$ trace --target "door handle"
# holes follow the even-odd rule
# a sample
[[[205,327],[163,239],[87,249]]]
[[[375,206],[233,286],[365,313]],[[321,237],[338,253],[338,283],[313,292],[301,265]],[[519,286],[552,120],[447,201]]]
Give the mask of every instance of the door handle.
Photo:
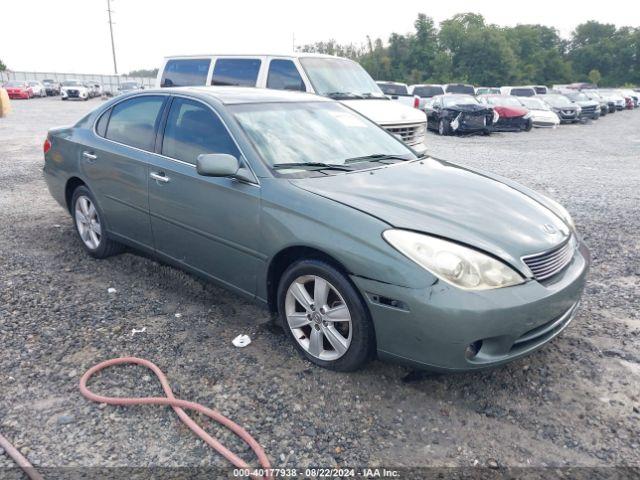
[[[163,173],[151,172],[150,175],[151,178],[159,182],[166,183],[170,182],[170,178],[168,177]]]
[[[82,154],[83,157],[89,160],[93,160],[92,161],[97,159],[97,155],[91,153],[87,151],[83,151]]]

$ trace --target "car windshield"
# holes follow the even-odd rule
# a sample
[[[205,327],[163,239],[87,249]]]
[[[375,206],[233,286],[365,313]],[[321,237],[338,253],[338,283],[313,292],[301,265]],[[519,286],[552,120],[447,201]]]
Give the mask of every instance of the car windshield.
[[[67,80],[62,83],[63,86],[82,86],[82,84],[80,81],[76,80]]]
[[[139,88],[139,84],[136,82],[124,82],[120,84],[119,89],[120,90],[131,90]]]
[[[574,101],[586,101],[590,100],[588,96],[583,93],[579,92],[575,92],[577,93],[572,93],[565,95]]]
[[[444,94],[444,89],[440,86],[415,86],[412,94],[422,97],[432,97],[438,95]]]
[[[536,98],[528,97],[521,97],[519,99],[522,105],[527,108],[533,110],[549,110],[549,107],[542,101]]]
[[[508,96],[490,96],[486,98],[487,102],[492,105],[500,106],[505,107],[520,107],[522,106],[520,102],[517,98]]]
[[[357,63],[348,59],[336,58],[328,58],[309,57],[301,58],[300,62],[311,82],[316,93],[337,98],[362,97],[384,97],[383,93],[375,82],[365,70]]]
[[[444,95],[443,98],[443,104],[445,108],[454,106],[463,105],[468,105],[472,104],[476,105],[480,103],[475,97],[468,95]]]
[[[340,104],[331,102],[297,102],[295,103],[278,103],[244,104],[229,107],[236,119],[266,163],[271,167],[276,166],[281,174],[294,169],[304,169],[306,163],[311,167],[320,164],[327,164],[331,166],[341,166],[345,169],[356,169],[357,160],[361,159],[364,166],[370,161],[379,160],[387,156],[398,157],[395,161],[415,159],[416,155],[400,141],[373,123]],[[295,164],[289,170],[286,164]]]
[[[451,84],[447,85],[445,89],[446,93],[459,93],[464,94],[475,95],[475,89],[472,85],[458,84]]]
[[[9,87],[13,88],[18,87],[22,87],[25,85],[24,82],[14,81],[10,81],[6,83],[5,82],[5,87]]]
[[[384,94],[389,95],[408,95],[408,90],[406,85],[399,84],[385,83],[380,82],[378,85]]]
[[[35,86],[39,85],[39,82],[35,81],[31,81],[27,83],[31,86]]]
[[[563,107],[572,106],[573,104],[570,99],[562,95],[543,95],[543,100],[550,105],[554,107]]]

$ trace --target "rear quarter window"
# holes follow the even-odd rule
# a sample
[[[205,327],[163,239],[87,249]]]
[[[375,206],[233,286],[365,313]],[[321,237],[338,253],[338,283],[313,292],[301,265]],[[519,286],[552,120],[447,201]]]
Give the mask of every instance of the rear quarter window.
[[[240,58],[236,59],[226,58],[221,58],[216,60],[211,84],[222,86],[240,86],[255,87],[258,75],[261,65],[261,59]]]
[[[211,60],[207,59],[177,59],[175,60],[170,60],[166,63],[161,80],[161,87],[172,87],[189,86],[206,85],[206,81]]]
[[[133,147],[153,152],[158,118],[165,98],[161,96],[140,96],[120,102],[112,108],[106,131],[105,138]]]
[[[270,61],[267,82],[267,88],[283,90],[287,90],[306,91],[304,83],[295,65],[291,60],[274,59]]]

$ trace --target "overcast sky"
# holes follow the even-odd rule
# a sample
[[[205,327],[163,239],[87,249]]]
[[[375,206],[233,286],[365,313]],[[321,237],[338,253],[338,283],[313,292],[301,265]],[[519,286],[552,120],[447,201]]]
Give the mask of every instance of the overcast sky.
[[[538,23],[558,28],[566,38],[577,24],[591,19],[618,25],[640,26],[640,9],[635,0],[579,1],[538,0],[531,2],[441,0],[437,1],[415,0],[394,1],[324,0],[319,2],[247,0],[215,1],[180,0],[176,1],[152,0],[112,0],[115,40],[119,73],[135,69],[157,67],[164,55],[204,53],[282,53],[291,51],[293,34],[297,45],[334,38],[340,42],[362,43],[368,35],[386,40],[391,32],[410,32],[417,13],[424,12],[439,22],[457,13],[469,11],[483,14],[488,22],[503,25],[515,25],[519,23]],[[5,15],[0,30],[0,57],[9,68],[16,70],[67,72],[78,73],[113,73],[113,69],[105,0],[30,0],[21,4],[20,13],[13,11],[10,17]]]

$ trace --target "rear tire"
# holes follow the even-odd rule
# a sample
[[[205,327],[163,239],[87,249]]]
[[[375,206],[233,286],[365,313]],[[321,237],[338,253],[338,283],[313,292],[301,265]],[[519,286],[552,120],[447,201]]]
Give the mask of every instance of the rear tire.
[[[85,250],[92,256],[99,259],[106,258],[121,252],[123,248],[122,245],[111,239],[106,228],[105,218],[92,193],[86,186],[79,186],[73,192],[71,204],[71,212],[76,232]]]
[[[324,368],[339,371],[352,371],[362,367],[375,356],[375,337],[374,328],[367,308],[359,293],[344,274],[331,265],[323,261],[314,259],[304,259],[293,263],[284,273],[279,282],[277,298],[279,318],[286,333],[300,353],[311,362]]]

